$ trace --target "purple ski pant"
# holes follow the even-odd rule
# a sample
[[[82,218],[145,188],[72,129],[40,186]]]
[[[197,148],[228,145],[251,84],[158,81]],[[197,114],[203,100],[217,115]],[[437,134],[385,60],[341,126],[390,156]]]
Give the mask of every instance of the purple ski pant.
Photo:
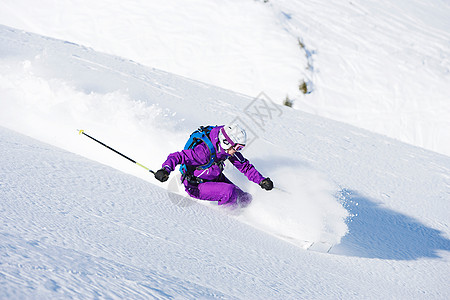
[[[218,205],[234,206],[238,205],[242,207],[248,206],[252,200],[252,196],[248,193],[243,191],[222,174],[219,180],[215,181],[205,182],[198,184],[198,186],[192,185],[185,181],[185,185],[187,193],[191,196],[198,199],[212,201],[218,201]]]

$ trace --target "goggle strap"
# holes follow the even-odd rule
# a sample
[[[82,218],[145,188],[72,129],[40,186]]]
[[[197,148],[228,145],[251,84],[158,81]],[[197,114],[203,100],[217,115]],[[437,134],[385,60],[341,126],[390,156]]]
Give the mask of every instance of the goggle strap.
[[[234,147],[236,143],[235,144],[227,134],[224,129],[224,127],[222,127],[221,131],[224,136],[229,143],[230,143],[232,147]]]

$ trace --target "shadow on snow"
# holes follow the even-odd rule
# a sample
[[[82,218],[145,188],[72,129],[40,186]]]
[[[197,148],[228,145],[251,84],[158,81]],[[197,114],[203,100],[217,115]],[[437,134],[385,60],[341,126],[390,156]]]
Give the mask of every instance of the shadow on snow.
[[[343,189],[338,197],[342,202],[343,206],[353,215],[348,222],[349,233],[343,237],[341,243],[332,249],[331,253],[352,256],[371,258],[402,260],[414,260],[422,257],[439,258],[438,251],[441,250],[450,251],[450,240],[444,237],[441,231],[425,226],[418,221],[410,217],[383,207],[371,200],[361,195],[354,191]]]

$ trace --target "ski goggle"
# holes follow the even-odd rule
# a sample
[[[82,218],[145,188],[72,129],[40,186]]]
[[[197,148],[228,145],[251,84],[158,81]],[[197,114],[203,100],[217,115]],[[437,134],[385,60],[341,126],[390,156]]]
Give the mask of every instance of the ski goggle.
[[[242,150],[245,146],[244,144],[234,143],[231,139],[226,133],[224,129],[222,127],[221,131],[225,138],[224,143],[224,144],[231,145],[230,148],[232,148],[236,151],[238,152]]]
[[[234,144],[236,145],[232,146],[233,149],[238,152],[244,149],[245,145],[239,144]]]

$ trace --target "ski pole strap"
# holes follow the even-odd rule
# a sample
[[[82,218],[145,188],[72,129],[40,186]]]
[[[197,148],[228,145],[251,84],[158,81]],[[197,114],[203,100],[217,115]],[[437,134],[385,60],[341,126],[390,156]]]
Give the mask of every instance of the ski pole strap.
[[[121,153],[109,146],[91,136],[84,132],[84,130],[78,130],[80,135],[82,134],[95,141],[105,147],[118,154],[128,160],[152,173],[155,174],[155,172],[150,169],[139,163],[127,156]]]

